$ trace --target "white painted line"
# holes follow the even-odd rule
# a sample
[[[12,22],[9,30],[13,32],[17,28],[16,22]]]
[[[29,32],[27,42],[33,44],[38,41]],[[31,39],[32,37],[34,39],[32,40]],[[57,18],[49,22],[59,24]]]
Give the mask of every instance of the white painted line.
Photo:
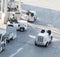
[[[16,52],[9,56],[9,57],[13,57],[20,52],[23,48],[20,48],[16,51],[18,52]]]

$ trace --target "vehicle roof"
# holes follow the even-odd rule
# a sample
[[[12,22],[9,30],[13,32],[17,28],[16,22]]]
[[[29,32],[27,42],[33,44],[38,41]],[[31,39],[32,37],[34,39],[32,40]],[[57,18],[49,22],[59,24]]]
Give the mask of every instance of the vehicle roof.
[[[22,10],[20,11],[25,13],[28,12],[28,11],[33,13],[36,14],[36,11],[24,10]]]
[[[40,36],[47,37],[48,35],[48,33],[39,33],[38,36]]]
[[[36,14],[36,11],[29,11],[31,12]]]

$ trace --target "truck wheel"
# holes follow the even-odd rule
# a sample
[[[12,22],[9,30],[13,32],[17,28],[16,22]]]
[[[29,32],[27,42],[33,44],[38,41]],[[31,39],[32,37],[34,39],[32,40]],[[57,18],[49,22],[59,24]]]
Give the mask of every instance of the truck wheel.
[[[2,51],[4,51],[5,47],[5,43],[2,47]]]
[[[36,47],[37,45],[36,40],[34,43]]]
[[[12,40],[14,39],[12,35],[11,41]]]
[[[11,42],[9,41],[11,40],[7,40],[7,43]]]
[[[46,47],[48,47],[49,43],[47,42],[45,46]]]
[[[20,30],[22,33],[25,29],[24,28],[20,28]]]

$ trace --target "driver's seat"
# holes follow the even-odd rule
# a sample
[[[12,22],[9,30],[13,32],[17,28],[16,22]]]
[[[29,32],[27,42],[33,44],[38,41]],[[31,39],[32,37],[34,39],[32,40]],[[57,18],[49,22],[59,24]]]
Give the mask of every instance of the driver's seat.
[[[51,30],[47,30],[47,32],[50,36],[51,34]]]

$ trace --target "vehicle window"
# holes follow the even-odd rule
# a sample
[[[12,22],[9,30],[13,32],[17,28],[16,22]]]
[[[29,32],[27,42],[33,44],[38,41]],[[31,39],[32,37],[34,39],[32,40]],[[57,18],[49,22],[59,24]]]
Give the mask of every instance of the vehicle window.
[[[31,13],[32,18],[34,15],[34,13]]]
[[[9,25],[7,26],[13,27],[13,25]]]

